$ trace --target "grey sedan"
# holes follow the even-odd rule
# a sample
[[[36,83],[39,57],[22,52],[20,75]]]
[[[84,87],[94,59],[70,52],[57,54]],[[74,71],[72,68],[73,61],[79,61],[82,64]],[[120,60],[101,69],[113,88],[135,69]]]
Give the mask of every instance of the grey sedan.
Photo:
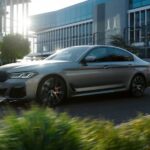
[[[123,49],[115,47],[109,46],[99,45],[101,46],[80,46],[72,47],[60,50],[55,53],[46,59],[40,62],[20,63],[16,63],[3,66],[0,67],[0,100],[2,101],[6,100],[10,101],[17,100],[30,100],[35,99],[42,104],[50,106],[54,106],[60,103],[66,99],[72,97],[89,95],[106,93],[110,93],[122,91],[128,91],[134,96],[138,97],[143,95],[145,88],[149,86],[150,82],[150,67],[149,63],[142,60],[133,54]]]

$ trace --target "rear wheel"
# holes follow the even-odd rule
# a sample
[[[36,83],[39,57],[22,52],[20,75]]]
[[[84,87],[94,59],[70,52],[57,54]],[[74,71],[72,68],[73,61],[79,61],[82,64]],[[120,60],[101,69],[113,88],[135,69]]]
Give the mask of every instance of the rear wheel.
[[[60,77],[54,76],[50,76],[46,78],[40,83],[37,94],[38,103],[39,102],[45,106],[48,106],[53,107],[61,103],[66,97],[66,86],[64,81]]]
[[[133,79],[131,83],[130,91],[132,95],[136,97],[140,97],[144,95],[144,93],[146,86],[145,78],[141,75],[136,75]]]

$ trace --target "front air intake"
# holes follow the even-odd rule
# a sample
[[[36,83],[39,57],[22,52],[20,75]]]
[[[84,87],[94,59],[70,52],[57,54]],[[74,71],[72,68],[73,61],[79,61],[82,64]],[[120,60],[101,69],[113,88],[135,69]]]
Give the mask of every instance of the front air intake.
[[[0,82],[5,82],[8,78],[8,73],[4,71],[0,71]]]

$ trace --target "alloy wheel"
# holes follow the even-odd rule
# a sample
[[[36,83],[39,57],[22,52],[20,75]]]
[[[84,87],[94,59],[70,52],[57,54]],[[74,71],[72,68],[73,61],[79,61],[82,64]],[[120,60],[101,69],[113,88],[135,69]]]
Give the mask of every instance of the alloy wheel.
[[[138,75],[134,77],[131,84],[131,92],[133,96],[138,97],[143,96],[146,86],[144,77],[140,75]]]
[[[39,94],[40,101],[43,105],[47,106],[51,106],[51,107],[55,106],[59,104],[65,99],[66,95],[66,87],[64,82],[61,78],[57,77],[50,77],[46,79],[42,82],[42,83],[40,87]]]

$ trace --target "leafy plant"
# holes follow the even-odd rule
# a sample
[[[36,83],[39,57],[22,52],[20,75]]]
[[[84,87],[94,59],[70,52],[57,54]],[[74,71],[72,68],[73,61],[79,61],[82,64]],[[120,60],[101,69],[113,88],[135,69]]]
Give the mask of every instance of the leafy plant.
[[[126,49],[131,52],[137,54],[135,55],[140,55],[138,54],[139,48],[132,46],[127,44],[123,37],[120,35],[114,35],[112,36],[111,37],[111,45],[112,45]]]
[[[22,36],[18,34],[14,35],[6,35],[3,39],[1,45],[1,57],[4,63],[16,62],[15,61],[15,60],[21,58],[25,55],[29,53],[30,49],[30,45],[29,41]]]

